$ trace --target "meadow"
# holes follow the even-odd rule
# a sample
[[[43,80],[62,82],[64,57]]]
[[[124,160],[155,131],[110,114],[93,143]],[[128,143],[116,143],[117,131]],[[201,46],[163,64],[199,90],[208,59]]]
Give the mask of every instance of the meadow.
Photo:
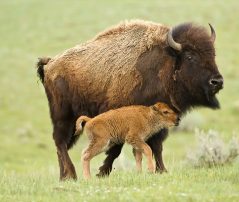
[[[150,201],[239,201],[239,161],[227,166],[208,168],[194,168],[186,163],[186,157],[188,152],[192,151],[196,143],[194,132],[195,127],[206,131],[210,129],[218,131],[224,140],[228,141],[235,134],[239,139],[239,56],[238,36],[239,32],[239,1],[235,0],[226,1],[222,0],[213,1],[187,0],[183,1],[175,0],[164,1],[160,0],[139,1],[133,0],[124,0],[118,1],[104,0],[100,1],[94,0],[51,1],[23,0],[0,0],[0,59],[1,63],[0,70],[0,201],[38,201]],[[120,157],[116,160],[112,174],[109,178],[99,179],[94,177],[89,181],[84,181],[81,174],[80,155],[86,144],[86,140],[83,136],[70,153],[79,177],[78,181],[59,182],[58,162],[54,143],[52,139],[52,130],[47,101],[43,87],[37,77],[35,66],[39,56],[53,56],[73,46],[92,38],[100,31],[125,19],[139,19],[158,22],[172,26],[188,21],[192,21],[208,27],[209,22],[213,25],[217,34],[216,45],[217,63],[220,71],[224,77],[225,86],[218,96],[221,104],[221,109],[216,111],[204,108],[192,110],[184,119],[180,130],[172,131],[164,145],[164,157],[166,166],[169,172],[165,174],[149,175],[146,170],[141,174],[135,173],[135,164],[130,146],[125,146]],[[93,174],[95,175],[104,158],[104,153],[93,160],[92,167]]]

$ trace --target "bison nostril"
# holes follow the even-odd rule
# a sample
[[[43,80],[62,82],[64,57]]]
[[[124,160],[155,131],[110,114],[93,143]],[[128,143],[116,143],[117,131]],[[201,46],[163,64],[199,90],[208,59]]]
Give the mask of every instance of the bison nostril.
[[[210,84],[215,85],[219,84],[218,83],[218,81],[216,80],[212,80],[211,79]]]
[[[209,80],[209,84],[215,86],[215,87],[219,86],[223,86],[223,79],[221,78],[217,79],[213,79]]]

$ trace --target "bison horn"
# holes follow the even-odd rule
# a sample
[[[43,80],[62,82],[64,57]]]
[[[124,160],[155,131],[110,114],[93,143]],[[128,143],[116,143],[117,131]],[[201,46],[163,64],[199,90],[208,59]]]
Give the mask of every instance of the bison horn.
[[[212,25],[209,23],[209,24],[211,31],[211,41],[214,42],[216,38],[216,34],[214,29]]]
[[[170,47],[176,50],[181,51],[182,49],[182,45],[181,44],[174,41],[172,34],[172,28],[171,28],[168,33],[167,38],[168,43]]]

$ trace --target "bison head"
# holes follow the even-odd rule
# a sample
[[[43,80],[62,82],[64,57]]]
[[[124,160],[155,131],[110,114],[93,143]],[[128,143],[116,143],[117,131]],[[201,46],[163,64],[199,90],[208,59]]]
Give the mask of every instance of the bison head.
[[[219,103],[216,97],[216,93],[223,88],[223,78],[219,72],[217,66],[215,62],[215,52],[214,43],[216,36],[215,32],[212,26],[209,24],[211,31],[210,36],[207,31],[204,27],[197,26],[190,23],[186,23],[175,27],[168,32],[167,40],[171,50],[175,58],[174,73],[173,77],[176,83],[176,90],[183,89],[183,94],[185,101],[192,103],[192,107],[195,106],[205,106],[216,109],[220,107]]]

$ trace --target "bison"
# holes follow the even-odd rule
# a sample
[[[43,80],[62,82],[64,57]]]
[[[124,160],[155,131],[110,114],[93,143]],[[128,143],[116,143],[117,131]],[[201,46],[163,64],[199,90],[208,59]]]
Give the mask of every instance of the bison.
[[[110,110],[91,119],[86,116],[80,116],[76,122],[76,134],[82,134],[84,128],[88,137],[89,141],[88,147],[82,152],[82,156],[83,174],[85,179],[91,178],[90,169],[90,160],[95,156],[104,151],[109,149],[116,144],[122,144],[126,142],[132,146],[136,161],[138,171],[141,171],[142,152],[146,156],[149,173],[150,172],[154,173],[155,169],[152,157],[152,151],[145,141],[164,128],[171,127],[178,124],[180,120],[176,113],[165,104],[160,102],[148,107],[140,105],[133,105],[119,108],[114,110]]]
[[[203,106],[215,109],[219,108],[219,102],[216,97],[216,93],[223,87],[223,79],[215,62],[215,52],[214,43],[216,36],[214,29],[209,23],[211,33],[210,35],[204,27],[190,23],[181,24],[172,28],[156,23],[137,20],[123,22],[101,33],[91,40],[83,44],[74,47],[52,58],[40,58],[37,65],[37,72],[44,86],[48,100],[53,128],[53,136],[57,150],[58,159],[60,168],[60,179],[77,178],[74,166],[68,154],[68,150],[75,144],[79,136],[74,136],[76,118],[82,115],[93,117],[110,109],[131,105],[143,105],[148,106],[158,102],[165,102],[181,116],[194,107]],[[146,141],[151,148],[156,162],[156,171],[166,171],[162,156],[163,142],[168,134],[168,129],[163,129]],[[120,154],[123,144],[118,144],[106,151],[107,156],[103,164],[99,169],[99,176],[109,175],[112,169],[113,162]]]

